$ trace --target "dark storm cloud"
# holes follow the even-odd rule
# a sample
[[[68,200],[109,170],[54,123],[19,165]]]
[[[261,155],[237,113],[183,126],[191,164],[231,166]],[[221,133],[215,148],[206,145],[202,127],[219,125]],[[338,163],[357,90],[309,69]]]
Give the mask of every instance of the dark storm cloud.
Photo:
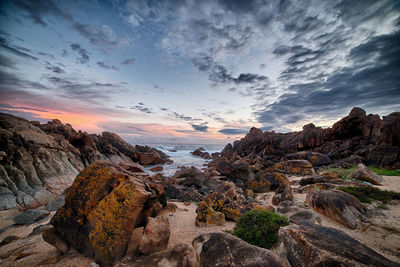
[[[196,131],[203,132],[207,132],[209,127],[203,124],[199,125],[193,124],[191,124],[192,128]]]
[[[49,25],[44,21],[44,16],[50,15],[64,19],[70,21],[72,20],[72,16],[70,14],[66,13],[59,8],[53,1],[49,0],[39,0],[31,1],[27,0],[25,1],[19,0],[13,2],[15,6],[23,11],[26,16],[33,20],[34,22],[43,26]]]
[[[1,37],[0,38],[0,47],[13,54],[19,56],[23,58],[31,59],[37,61],[38,59],[38,58],[29,54],[30,50],[25,48],[14,46],[10,44],[9,43],[7,40]]]
[[[353,65],[342,69],[338,69],[327,76],[325,81],[299,84],[292,84],[290,88],[294,92],[290,94],[285,94],[280,97],[278,101],[266,107],[265,110],[258,112],[258,118],[260,123],[273,123],[275,117],[283,123],[294,123],[306,117],[307,114],[340,113],[347,112],[350,107],[357,106],[361,106],[365,108],[379,108],[384,105],[390,105],[399,106],[400,100],[400,56],[400,30],[391,34],[374,37],[368,41],[353,48],[347,56],[348,60],[352,61]],[[371,59],[374,59],[375,64],[371,64]]]
[[[29,89],[28,90],[33,88],[38,89],[46,90],[50,89],[46,86],[42,84],[37,82],[33,82],[19,77],[13,74],[0,70],[0,92],[7,94],[8,93],[12,94],[15,91],[21,91],[25,89]]]
[[[110,70],[119,71],[119,67],[117,67],[113,65],[109,65],[104,62],[96,62],[98,63],[96,64],[102,68]]]
[[[126,59],[119,64],[126,65],[130,65],[134,64],[134,63],[136,59],[134,58],[130,58]]]
[[[86,49],[82,48],[80,44],[76,43],[72,43],[74,44],[71,44],[71,48],[73,51],[77,51],[80,56],[77,59],[80,64],[84,64],[88,63],[90,59],[89,54],[89,53]]]
[[[0,55],[0,66],[11,68],[15,68],[15,62],[11,59],[1,54]]]
[[[225,128],[218,131],[218,132],[223,134],[230,135],[243,135],[249,132],[249,129],[245,128]]]

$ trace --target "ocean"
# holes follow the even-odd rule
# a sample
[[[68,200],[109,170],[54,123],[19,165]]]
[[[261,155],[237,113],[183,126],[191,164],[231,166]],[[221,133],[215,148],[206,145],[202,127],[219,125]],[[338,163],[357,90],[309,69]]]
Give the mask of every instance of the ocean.
[[[200,157],[194,156],[189,153],[200,147],[204,147],[205,151],[210,153],[210,155],[215,152],[221,152],[225,145],[201,144],[145,144],[151,147],[158,149],[170,156],[170,158],[174,162],[171,164],[166,164],[160,165],[164,168],[162,172],[165,176],[169,177],[173,176],[178,169],[178,166],[183,166],[187,167],[194,166],[200,170],[210,160],[206,160]],[[151,168],[155,166],[151,166],[149,167],[145,167],[145,170],[152,175],[156,173],[149,170]],[[176,150],[176,153],[171,151]]]

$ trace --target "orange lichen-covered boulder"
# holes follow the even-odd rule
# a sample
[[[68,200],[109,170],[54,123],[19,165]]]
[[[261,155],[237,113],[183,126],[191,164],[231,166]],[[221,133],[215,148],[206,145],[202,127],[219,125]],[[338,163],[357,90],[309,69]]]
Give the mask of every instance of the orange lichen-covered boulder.
[[[109,162],[99,161],[89,166],[77,176],[65,198],[65,205],[59,209],[51,221],[57,232],[77,250],[88,255],[95,256],[97,262],[105,266],[111,265],[125,254],[132,230],[137,226],[142,226],[148,216],[155,216],[160,209],[166,204],[162,188],[146,180],[145,176],[137,176],[133,173],[125,170],[118,166]]]
[[[277,171],[289,174],[298,175],[313,175],[315,174],[315,170],[314,170],[312,165],[309,161],[305,160],[285,160],[287,161],[282,161],[278,163],[276,163],[273,167],[275,171]]]

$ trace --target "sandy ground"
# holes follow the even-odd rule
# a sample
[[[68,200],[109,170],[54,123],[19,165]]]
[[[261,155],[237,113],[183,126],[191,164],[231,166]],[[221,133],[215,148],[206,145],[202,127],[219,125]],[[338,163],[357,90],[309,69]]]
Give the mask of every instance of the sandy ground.
[[[389,190],[391,191],[400,192],[400,176],[381,176],[383,177],[383,181],[381,186],[375,186],[378,188],[382,190]]]
[[[216,232],[224,230],[231,230],[235,227],[235,223],[228,220],[224,226],[204,227],[200,228],[195,225],[196,211],[197,205],[193,203],[190,204],[190,206],[186,206],[181,202],[172,202],[178,206],[178,207],[175,213],[171,213],[169,219],[170,217],[171,236],[168,244],[168,248],[172,248],[176,243],[182,243],[191,244],[193,239],[199,235],[205,233]]]
[[[13,227],[3,232],[0,231],[0,242],[7,236],[12,235],[18,236],[20,239],[0,247],[0,266],[66,266],[70,267],[75,266],[95,266],[94,259],[83,256],[74,251],[62,256],[58,254],[55,248],[48,244],[43,240],[41,235],[29,236],[35,226],[47,224],[54,213],[52,214],[40,222],[27,226]],[[349,229],[320,214],[322,225],[335,228],[343,231],[352,237],[390,259],[400,263],[400,203],[397,201],[386,205],[387,209],[376,209],[377,202],[367,206],[369,211],[368,219],[373,223],[371,225],[365,224],[355,230]],[[175,213],[170,213],[169,217],[171,225],[171,234],[168,246],[169,249],[178,243],[184,243],[191,244],[192,240],[197,236],[204,233],[226,230],[231,230],[236,226],[234,222],[227,221],[226,225],[213,227],[200,228],[195,226],[196,211],[197,206],[194,202],[187,206],[180,202],[173,202],[178,207]],[[383,176],[384,181],[382,186],[377,186],[381,189],[385,189],[400,192],[400,177]],[[10,210],[6,211],[0,211],[0,230],[13,224],[12,219],[18,212],[17,210]],[[256,198],[266,204],[271,204],[271,200],[274,193],[258,194]],[[295,202],[304,202],[306,194],[295,194]],[[116,266],[127,266],[121,263]],[[290,178],[291,181],[298,178]]]

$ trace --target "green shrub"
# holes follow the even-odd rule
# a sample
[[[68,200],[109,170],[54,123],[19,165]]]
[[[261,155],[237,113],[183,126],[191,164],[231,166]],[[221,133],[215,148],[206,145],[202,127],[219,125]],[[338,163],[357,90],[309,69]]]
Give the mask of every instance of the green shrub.
[[[388,202],[393,199],[400,199],[400,193],[394,192],[393,191],[381,190],[377,188],[369,186],[357,186],[355,187],[339,187],[338,189],[350,194],[354,196],[364,203],[371,203],[373,199],[374,200],[383,201],[381,202],[385,204]]]
[[[270,248],[277,243],[278,239],[278,231],[280,227],[288,225],[288,221],[286,217],[280,215],[275,213],[262,210],[253,210],[248,212],[241,216],[237,222],[233,233],[234,235],[251,244],[254,245],[265,248]]]
[[[339,177],[340,178],[346,180],[350,179],[349,176],[353,170],[357,167],[355,166],[354,166],[350,168],[342,168],[332,167],[326,166],[328,167],[322,167],[318,169],[319,172],[323,172],[325,171],[332,172],[336,173]]]
[[[372,171],[379,175],[390,176],[400,176],[400,172],[397,170],[392,170],[377,168],[373,167],[369,167]]]

